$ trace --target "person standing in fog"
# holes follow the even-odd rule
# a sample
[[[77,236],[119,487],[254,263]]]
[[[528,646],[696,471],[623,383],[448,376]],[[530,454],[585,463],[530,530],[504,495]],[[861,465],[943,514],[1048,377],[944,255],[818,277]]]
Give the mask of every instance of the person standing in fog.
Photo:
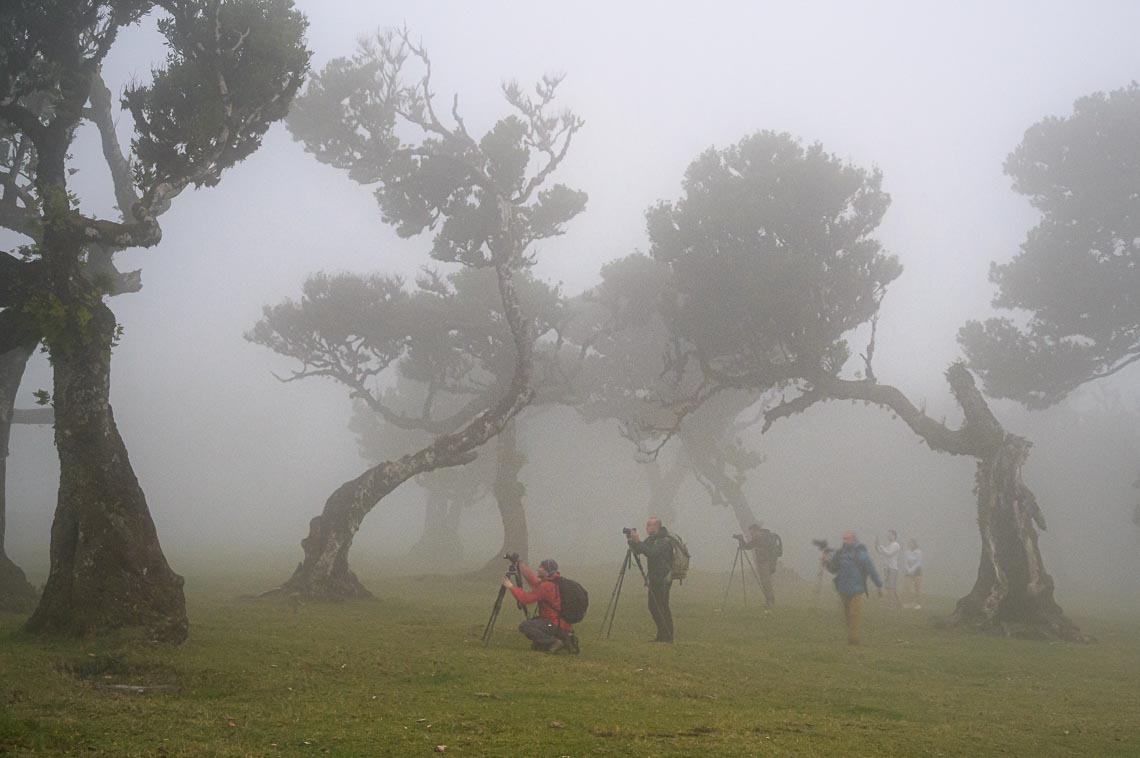
[[[903,556],[904,562],[904,576],[906,583],[906,588],[903,596],[912,598],[911,602],[903,604],[905,608],[921,609],[922,565],[922,553],[915,538],[909,538],[907,548]]]
[[[888,544],[881,546],[877,534],[875,540],[876,551],[885,557],[884,568],[884,575],[887,603],[888,609],[898,610],[900,606],[898,593],[899,561],[901,547],[897,540],[897,532],[892,529],[887,531]]]
[[[835,574],[834,582],[841,599],[848,633],[848,644],[853,645],[861,645],[860,634],[861,610],[864,598],[867,593],[866,582],[869,576],[877,587],[879,596],[882,597],[882,582],[865,546],[858,542],[854,531],[845,531],[842,537],[842,547],[829,555],[821,556],[821,561],[828,571]]]
[[[650,517],[646,522],[647,539],[642,541],[636,529],[631,529],[628,538],[628,546],[636,553],[645,555],[647,559],[646,567],[649,610],[657,628],[657,634],[654,642],[672,643],[674,638],[673,621],[669,604],[670,589],[672,578],[673,546],[666,529],[658,517]]]

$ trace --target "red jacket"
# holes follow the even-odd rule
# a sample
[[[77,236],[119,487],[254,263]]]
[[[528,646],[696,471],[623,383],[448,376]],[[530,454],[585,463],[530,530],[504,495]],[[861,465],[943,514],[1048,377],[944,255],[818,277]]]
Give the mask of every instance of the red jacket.
[[[572,630],[571,624],[560,618],[561,600],[558,585],[553,579],[560,576],[556,573],[549,575],[545,580],[540,580],[534,572],[527,567],[519,566],[525,581],[533,588],[528,592],[519,587],[511,587],[510,590],[518,602],[525,604],[538,603],[540,617],[567,630]]]

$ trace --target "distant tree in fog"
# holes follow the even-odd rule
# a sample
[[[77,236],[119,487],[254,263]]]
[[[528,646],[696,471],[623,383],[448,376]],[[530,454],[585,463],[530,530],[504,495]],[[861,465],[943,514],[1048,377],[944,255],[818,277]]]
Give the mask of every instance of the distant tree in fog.
[[[700,379],[687,397],[674,404],[677,420],[657,431],[667,436],[679,428],[686,414],[731,389],[778,392],[780,399],[765,410],[765,426],[826,400],[860,400],[890,409],[933,449],[977,459],[978,522],[983,543],[978,579],[971,593],[959,601],[954,618],[964,623],[1079,639],[1082,635],[1053,600],[1053,580],[1044,570],[1034,526],[1045,526],[1033,494],[1021,481],[1021,469],[1030,448],[1028,441],[1006,432],[994,417],[964,363],[953,363],[945,374],[966,421],[956,430],[927,416],[896,388],[880,383],[873,370],[876,317],[887,286],[901,274],[901,266],[872,236],[889,204],[879,172],[860,169],[824,152],[818,144],[805,147],[788,135],[761,131],[724,150],[708,149],[687,168],[680,201],[655,205],[647,214],[652,256],[671,267],[676,295],[664,315],[677,337],[673,373],[699,370]],[[852,379],[841,376],[853,355],[847,337],[860,325],[871,331],[858,376]]]
[[[971,366],[981,377],[988,395],[1014,399],[1032,410],[1054,406],[1081,385],[1115,374],[1140,361],[1140,85],[1135,83],[1107,94],[1097,93],[1078,99],[1069,118],[1048,117],[1027,130],[1021,143],[1006,161],[1005,172],[1014,179],[1014,188],[1043,214],[1040,223],[1030,231],[1018,254],[1008,264],[991,264],[990,279],[999,288],[993,306],[1026,314],[1019,322],[1007,317],[968,322],[960,331],[959,339]],[[1140,525],[1139,504],[1132,517]]]
[[[138,276],[121,275],[111,261],[117,249],[156,246],[162,235],[156,219],[185,188],[217,185],[224,171],[256,151],[269,125],[282,118],[306,71],[309,55],[304,45],[305,19],[285,0],[231,0],[220,2],[113,0],[85,2],[44,0],[0,4],[0,159],[3,163],[0,223],[31,241],[16,253],[0,252],[0,352],[6,375],[22,375],[28,356],[42,341],[52,364],[55,440],[60,459],[60,487],[52,531],[49,576],[40,601],[26,628],[32,631],[83,634],[122,627],[142,627],[157,639],[182,640],[188,629],[181,579],[168,565],[110,408],[110,357],[120,331],[104,297],[138,288]],[[166,40],[167,58],[148,81],[130,85],[122,95],[135,127],[129,156],[123,157],[112,121],[109,91],[100,77],[100,66],[122,30],[152,11],[163,12],[157,27]],[[78,129],[87,119],[98,126],[122,221],[93,218],[85,214],[69,186]],[[10,408],[9,391],[1,404]]]
[[[1028,315],[1017,320],[1007,317],[967,322],[958,335],[972,369],[978,373],[989,396],[1015,399],[1029,408],[1044,408],[1059,402],[1080,385],[1115,374],[1140,360],[1140,85],[1134,84],[1107,94],[1097,93],[1078,99],[1069,118],[1049,117],[1031,127],[1004,165],[1016,191],[1025,196],[1042,215],[1011,262],[991,265],[990,280],[999,288],[993,306]]]
[[[575,406],[587,422],[610,418],[620,421],[624,435],[637,440],[642,425],[666,422],[669,416],[662,408],[692,389],[693,374],[684,377],[672,375],[667,365],[675,335],[670,331],[663,309],[675,296],[669,266],[639,253],[606,264],[601,271],[601,283],[570,303],[566,339],[587,349],[574,381]],[[656,451],[641,458],[649,490],[648,514],[660,516],[668,521],[676,516],[676,498],[685,479],[691,474],[705,488],[714,504],[731,508],[743,530],[757,519],[744,489],[745,475],[762,461],[759,455],[745,447],[739,437],[742,428],[737,419],[741,412],[756,403],[756,393],[742,390],[727,392],[686,416],[676,432],[681,448],[672,462],[663,466]]]
[[[444,278],[426,271],[418,280],[418,291],[408,294],[400,280],[393,277],[317,274],[304,283],[302,299],[265,307],[263,319],[245,336],[301,363],[285,381],[324,376],[346,386],[359,411],[351,422],[365,459],[378,462],[412,446],[424,447],[434,437],[456,432],[493,404],[511,385],[517,358],[512,332],[502,313],[502,302],[494,273],[484,268],[464,268]],[[456,480],[488,475],[487,488],[495,495],[503,522],[505,546],[526,553],[527,531],[518,472],[522,464],[510,421],[501,435],[497,466],[464,467],[456,472],[426,470],[416,478],[428,490],[429,506],[423,542],[457,542],[458,535],[446,536],[457,524],[463,497],[471,498],[479,483]],[[562,312],[558,291],[523,270],[515,273],[517,299],[540,335],[550,332]],[[546,386],[547,350],[539,347],[534,383],[541,393]]]
[[[585,194],[548,181],[566,155],[582,121],[568,111],[551,113],[559,78],[546,76],[536,87],[536,97],[527,96],[514,82],[504,85],[504,95],[515,113],[501,119],[478,141],[469,134],[454,98],[449,114],[436,110],[430,58],[404,32],[384,32],[362,42],[355,57],[335,59],[313,78],[288,118],[289,131],[320,161],[346,171],[353,181],[374,187],[382,218],[406,238],[436,229],[430,256],[438,260],[494,270],[501,308],[514,348],[511,379],[505,386],[489,387],[480,411],[459,428],[442,433],[423,449],[372,467],[336,490],[328,499],[321,514],[312,519],[308,535],[302,542],[304,557],[282,590],[310,595],[356,597],[369,595],[348,565],[349,548],[365,516],[390,492],[407,479],[435,468],[461,465],[473,459],[477,448],[499,433],[534,396],[536,326],[517,293],[516,274],[532,263],[531,244],[561,234],[565,224],[585,208]],[[408,84],[407,69],[418,64],[422,73]],[[369,348],[365,334],[359,334],[361,348]]]

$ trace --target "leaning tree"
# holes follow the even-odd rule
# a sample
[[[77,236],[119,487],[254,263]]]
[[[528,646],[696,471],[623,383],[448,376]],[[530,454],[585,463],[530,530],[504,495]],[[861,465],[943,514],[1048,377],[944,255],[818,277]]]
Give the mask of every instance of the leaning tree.
[[[1080,386],[1118,373],[1140,360],[1140,85],[1134,84],[1109,93],[1096,93],[1077,100],[1070,117],[1048,117],[1027,130],[1021,143],[1007,159],[1004,171],[1015,180],[1013,185],[1042,215],[1014,258],[1005,264],[991,264],[990,278],[998,290],[993,302],[994,307],[1029,314],[1024,320],[1002,317],[967,323],[958,334],[971,368],[980,375],[988,395],[1010,398],[1034,410],[1055,405]],[[1140,524],[1139,505],[1133,518]]]
[[[338,488],[328,499],[321,514],[311,520],[308,536],[301,542],[305,557],[281,589],[301,594],[336,597],[361,597],[369,594],[348,566],[348,549],[365,516],[390,492],[407,479],[437,468],[460,465],[472,460],[478,447],[500,432],[534,396],[536,326],[520,303],[514,276],[533,262],[532,243],[561,234],[565,224],[585,208],[586,195],[549,180],[566,155],[583,122],[568,111],[551,113],[559,78],[546,76],[536,87],[536,97],[527,96],[514,82],[504,85],[503,92],[514,113],[500,120],[478,140],[470,135],[454,98],[449,116],[437,109],[428,54],[404,32],[386,32],[362,41],[356,56],[334,60],[307,86],[288,122],[291,132],[319,161],[347,171],[352,181],[374,187],[382,218],[405,238],[436,229],[431,255],[437,260],[494,270],[502,314],[514,346],[511,380],[463,427],[441,435],[418,451],[378,464]],[[365,334],[353,334],[353,349],[338,361],[375,361],[380,372],[406,347],[406,334],[393,337],[392,344],[373,345]],[[420,77],[407,82],[407,69],[418,62]]]
[[[502,314],[502,302],[494,273],[484,268],[465,268],[445,277],[429,272],[418,278],[418,291],[406,293],[400,278],[349,274],[312,276],[304,285],[302,299],[269,307],[246,337],[300,363],[284,382],[319,376],[329,378],[344,386],[356,404],[351,426],[364,459],[379,463],[400,450],[426,445],[434,437],[455,433],[487,408],[510,387],[517,359],[514,338]],[[504,546],[526,554],[527,531],[520,473],[524,461],[511,420],[499,435],[495,466],[470,464],[456,472],[437,467],[416,477],[429,494],[424,540],[431,541],[433,528],[443,540],[457,523],[460,506],[474,495],[477,482],[454,480],[483,476],[498,505],[504,532]],[[535,324],[535,334],[544,334],[553,329],[562,309],[558,291],[523,271],[516,273],[516,293],[521,308]],[[533,383],[541,397],[549,351],[539,347]]]
[[[19,173],[30,181],[5,204],[4,218],[17,217],[31,243],[16,255],[2,254],[5,284],[0,295],[0,356],[44,342],[52,367],[55,440],[60,460],[60,484],[51,540],[50,571],[41,599],[27,626],[32,631],[77,634],[119,627],[143,627],[158,639],[182,640],[188,629],[181,578],[168,566],[110,406],[110,354],[120,330],[104,298],[122,284],[110,260],[116,249],[155,246],[162,236],[157,217],[184,188],[217,185],[223,171],[253,153],[270,124],[282,118],[306,71],[309,55],[303,44],[306,22],[288,0],[233,0],[144,2],[140,0],[15,0],[0,7],[0,132],[23,148]],[[122,101],[135,123],[130,156],[125,158],[101,131],[123,221],[94,218],[84,212],[68,185],[76,133],[85,118],[100,119],[110,95],[99,79],[100,67],[120,32],[155,9],[163,14],[156,25],[166,41],[167,58],[149,80],[126,88]],[[4,198],[13,180],[10,163]]]
[[[1049,633],[1069,640],[1083,637],[1054,600],[1052,578],[1045,572],[1035,531],[1045,523],[1033,494],[1022,481],[1021,470],[1030,449],[1029,441],[1005,431],[992,413],[965,365],[956,361],[945,373],[965,419],[955,430],[928,416],[896,388],[879,382],[873,370],[875,323],[886,287],[902,273],[896,257],[885,253],[873,234],[890,202],[881,185],[881,174],[844,163],[815,144],[805,147],[785,133],[759,132],[726,149],[705,151],[687,170],[680,201],[656,205],[647,214],[652,256],[672,267],[676,295],[666,306],[666,317],[678,336],[677,371],[698,365],[702,380],[680,408],[679,416],[730,389],[773,390],[781,395],[765,412],[765,427],[824,400],[859,400],[889,409],[935,450],[977,459],[977,511],[983,551],[973,591],[959,601],[953,618],[958,622],[1015,633]],[[853,355],[847,337],[863,325],[870,325],[870,339],[857,376],[845,379],[843,372]]]

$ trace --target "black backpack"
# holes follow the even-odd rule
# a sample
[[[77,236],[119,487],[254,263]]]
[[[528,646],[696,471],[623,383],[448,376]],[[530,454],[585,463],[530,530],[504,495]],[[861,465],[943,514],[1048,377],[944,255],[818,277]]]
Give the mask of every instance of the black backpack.
[[[561,608],[559,615],[563,619],[572,624],[581,622],[588,608],[588,593],[582,585],[575,581],[560,575],[554,580],[559,589]]]

